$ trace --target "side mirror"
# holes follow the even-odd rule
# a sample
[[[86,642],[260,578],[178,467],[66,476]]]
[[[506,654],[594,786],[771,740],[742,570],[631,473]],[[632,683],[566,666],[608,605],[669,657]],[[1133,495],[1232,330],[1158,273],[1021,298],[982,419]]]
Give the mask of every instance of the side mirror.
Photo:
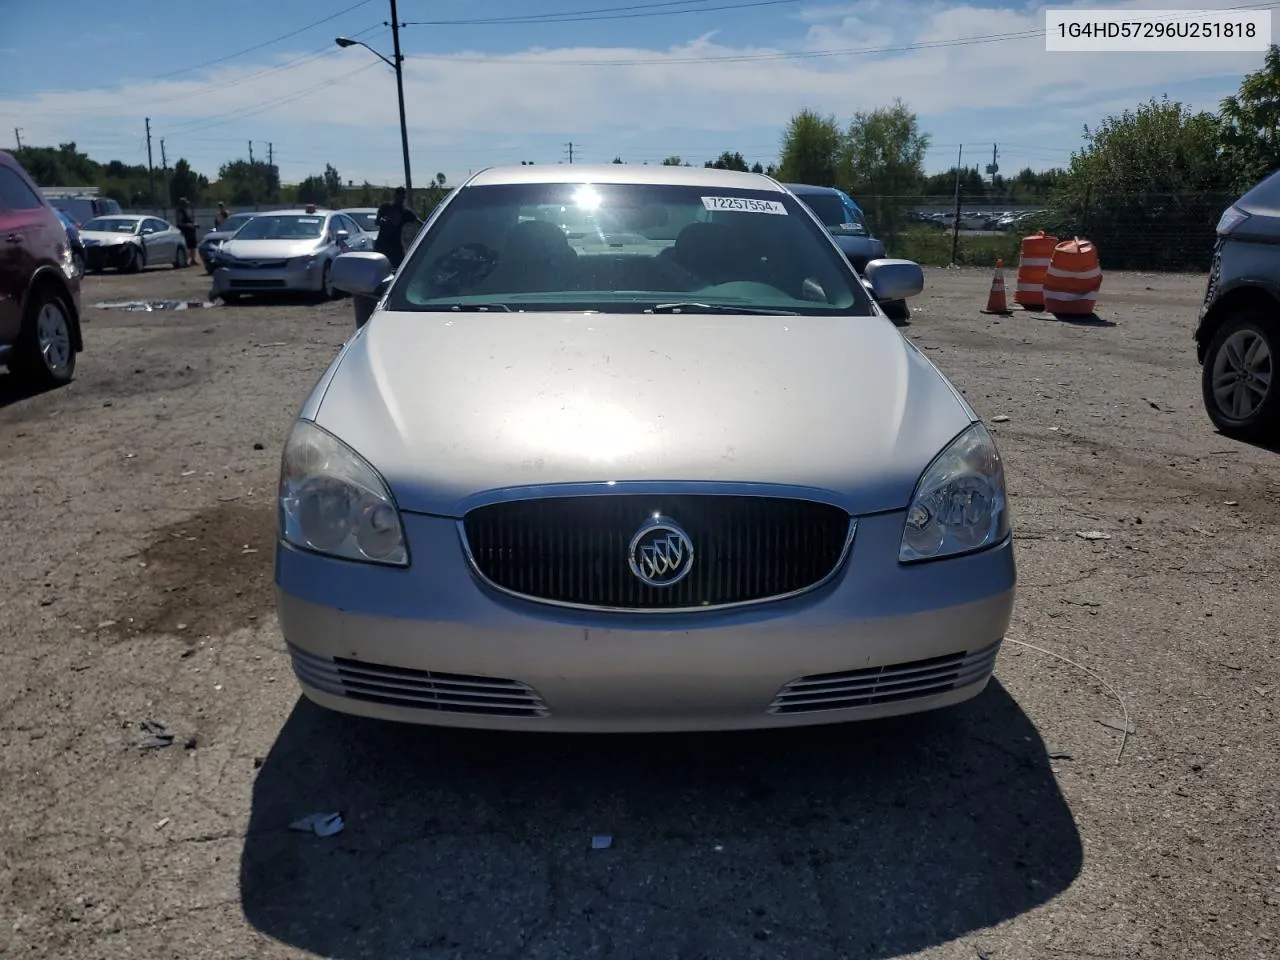
[[[881,302],[906,300],[921,293],[924,285],[924,279],[921,267],[913,261],[889,258],[881,258],[869,261],[863,272],[874,298]]]
[[[331,274],[331,282],[336,289],[354,296],[371,297],[379,295],[384,284],[392,278],[394,271],[387,257],[380,253],[372,252],[354,252],[341,254],[332,261]]]
[[[337,242],[342,243],[346,242],[349,238],[349,231],[343,229],[339,229],[335,231],[334,235]]]

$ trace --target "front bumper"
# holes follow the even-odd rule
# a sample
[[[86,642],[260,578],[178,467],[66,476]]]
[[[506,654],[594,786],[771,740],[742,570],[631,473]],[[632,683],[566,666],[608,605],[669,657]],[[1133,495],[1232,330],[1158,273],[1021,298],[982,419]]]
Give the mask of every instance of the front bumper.
[[[111,244],[85,244],[84,249],[85,267],[89,270],[116,269],[124,267],[129,261],[131,255],[136,252],[140,253],[139,248],[133,243],[113,243]]]
[[[224,293],[241,294],[299,292],[320,292],[323,288],[323,275],[324,261],[319,259],[306,266],[276,261],[266,266],[250,267],[241,263],[231,264],[219,259],[217,268],[214,272],[213,289],[214,297]]]
[[[845,567],[826,586],[797,598],[753,608],[694,614],[606,614],[556,609],[499,595],[477,580],[464,558],[454,520],[413,515],[403,517],[415,564],[404,570],[327,559],[280,544],[275,558],[279,621],[302,689],[311,700],[336,711],[392,720],[463,727],[557,732],[654,732],[802,726],[912,713],[966,701],[984,690],[1012,613],[1017,583],[1012,541],[976,555],[909,567],[896,563],[903,513],[862,517]]]

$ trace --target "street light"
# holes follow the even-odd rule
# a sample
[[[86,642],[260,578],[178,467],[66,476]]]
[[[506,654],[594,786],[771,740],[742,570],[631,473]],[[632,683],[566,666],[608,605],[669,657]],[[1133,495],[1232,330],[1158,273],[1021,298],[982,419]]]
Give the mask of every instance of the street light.
[[[395,0],[391,0],[391,22],[394,50],[394,61],[388,58],[363,42],[345,37],[336,37],[335,42],[341,49],[356,45],[364,47],[395,70],[399,105],[399,113],[403,158],[406,198],[406,205],[411,205],[412,187],[408,135],[405,110],[402,70],[403,56],[400,51],[398,30],[399,26]]]

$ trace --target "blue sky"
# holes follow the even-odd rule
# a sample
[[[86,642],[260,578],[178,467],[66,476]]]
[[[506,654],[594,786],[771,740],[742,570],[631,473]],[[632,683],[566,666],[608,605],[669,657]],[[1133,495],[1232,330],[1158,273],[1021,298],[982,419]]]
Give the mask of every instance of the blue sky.
[[[577,162],[656,162],[674,153],[698,165],[727,149],[767,163],[776,157],[781,130],[792,113],[807,106],[845,121],[856,111],[905,100],[933,140],[926,164],[932,172],[950,167],[963,143],[966,163],[987,164],[997,142],[1001,172],[1063,164],[1080,141],[1081,126],[1162,93],[1209,110],[1262,62],[1262,53],[1045,53],[1044,7],[1194,9],[1242,6],[1242,0],[1050,4],[994,0],[954,3],[912,0],[399,0],[405,75],[415,184],[443,172],[452,183],[483,166],[510,162],[561,163],[572,141]],[[394,73],[364,49],[335,47],[337,35],[357,36],[390,56],[389,0],[222,0],[218,3],[156,3],[152,0],[62,0],[55,7],[32,0],[0,0],[0,144],[11,145],[14,126],[28,145],[73,140],[96,158],[146,162],[144,117],[150,117],[157,165],[162,137],[169,162],[181,156],[212,178],[221,161],[272,152],[287,183],[334,164],[345,178],[391,184],[402,180]],[[500,22],[567,13],[559,22]],[[956,44],[945,41],[1008,34],[1006,39]]]

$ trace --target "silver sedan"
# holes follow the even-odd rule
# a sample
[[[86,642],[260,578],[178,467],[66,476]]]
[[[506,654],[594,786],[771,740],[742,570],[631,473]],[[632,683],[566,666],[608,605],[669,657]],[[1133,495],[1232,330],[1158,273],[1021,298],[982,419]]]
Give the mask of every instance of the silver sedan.
[[[411,722],[533,731],[632,732],[796,726],[902,714],[954,705],[980,694],[990,678],[1014,606],[1016,570],[1003,464],[991,436],[953,385],[901,334],[875,303],[917,296],[924,282],[918,265],[884,258],[866,265],[870,294],[819,220],[786,188],[767,176],[709,169],[576,165],[493,169],[475,175],[438,208],[396,273],[379,253],[350,254],[334,262],[333,283],[375,305],[305,400],[282,455],[276,576],[279,620],[298,680],[309,699],[337,711]]]
[[[372,250],[372,242],[354,221],[343,213],[311,208],[275,211],[257,214],[219,247],[216,256],[217,267],[214,271],[213,295],[229,302],[246,295],[298,292],[316,293],[327,299],[338,295],[332,283],[333,261],[342,253]]]
[[[88,220],[80,229],[80,237],[85,248],[86,268],[93,273],[109,268],[124,272],[135,272],[154,265],[169,265],[175,268],[185,268],[188,264],[188,253],[182,233],[169,222],[154,216],[123,214],[114,214]]]

